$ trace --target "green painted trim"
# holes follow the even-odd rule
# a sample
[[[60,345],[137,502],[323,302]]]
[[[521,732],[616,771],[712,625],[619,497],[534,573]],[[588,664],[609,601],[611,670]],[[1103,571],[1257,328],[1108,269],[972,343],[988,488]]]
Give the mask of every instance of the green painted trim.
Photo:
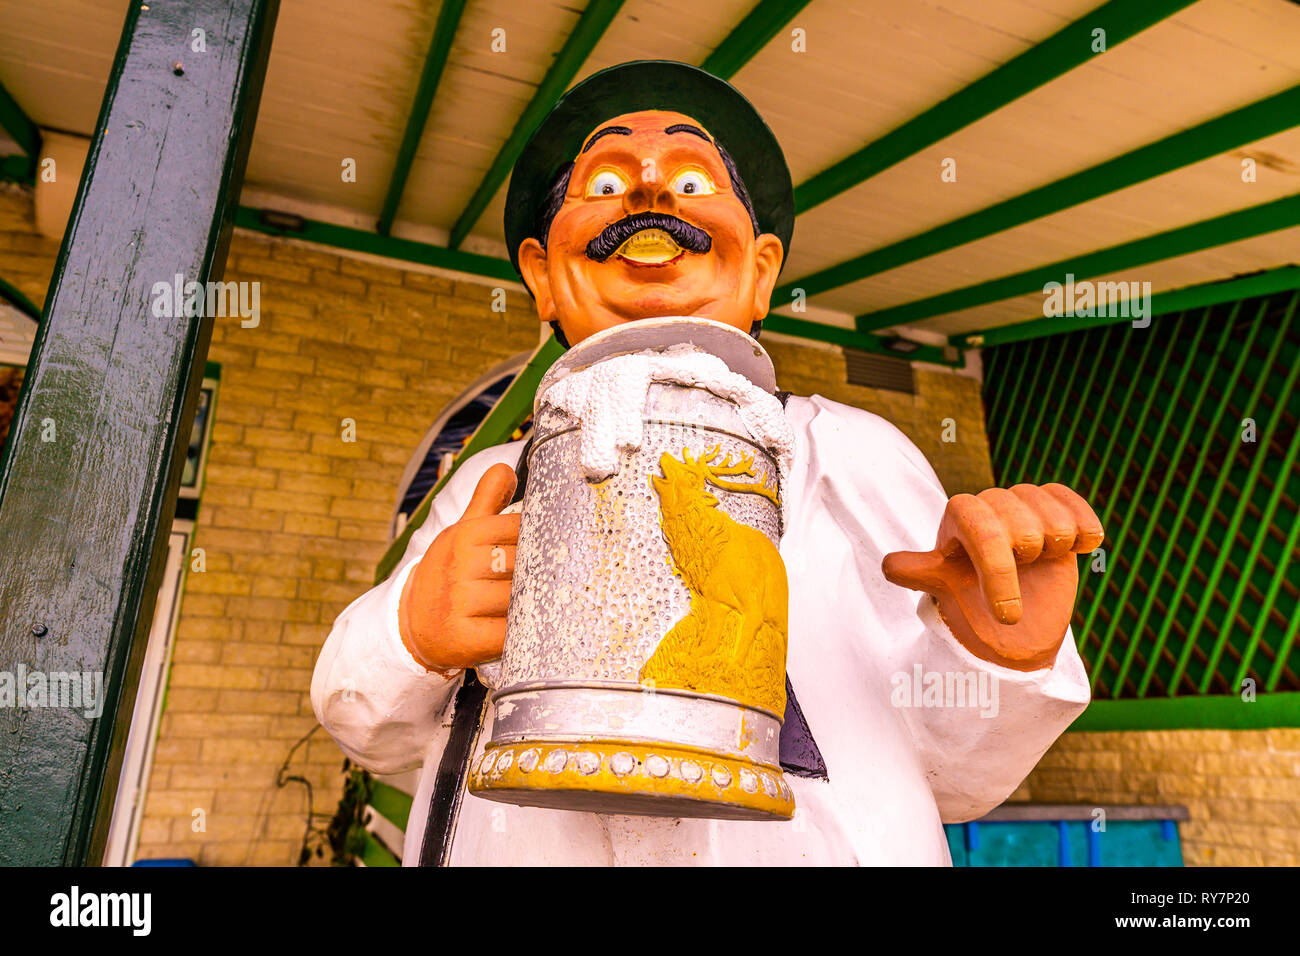
[[[1153,294],[1151,313],[1153,317],[1300,288],[1300,266],[1288,265],[1252,275],[1226,280],[1219,280]],[[968,347],[992,347],[1091,328],[1130,322],[1130,318],[1120,316],[1037,318],[1001,326],[980,332],[953,334],[949,341]]]
[[[910,361],[919,361],[961,368],[965,361],[959,350],[954,358],[947,356],[943,348],[930,345],[917,344],[915,349],[906,353],[890,348],[888,343],[896,340],[886,337],[859,333],[853,330],[817,322],[770,314],[762,323],[762,330],[818,341],[825,342]]]
[[[413,534],[427,519],[435,497],[460,466],[477,452],[507,441],[512,432],[532,413],[534,395],[543,375],[565,351],[552,335],[535,351],[527,363],[471,436],[447,473],[442,476],[417,507],[401,532],[392,542],[377,566],[375,581],[379,583],[386,579],[402,558]]]
[[[774,301],[787,301],[796,286],[810,297],[975,241],[1110,194],[1291,128],[1300,114],[1300,84],[1289,89],[1091,167],[902,240],[865,253],[787,284],[773,294]]]
[[[1072,273],[1078,281],[1216,247],[1300,224],[1300,193],[1289,196],[1176,228],[1157,234],[984,282],[857,316],[857,329],[862,332],[872,332],[1039,291],[1049,282],[1061,280]]]
[[[129,5],[73,209],[58,255],[0,474],[0,621],[0,660],[24,663],[29,671],[102,673],[104,713],[95,720],[61,708],[0,708],[0,865],[87,865],[102,855],[133,704],[175,507],[177,488],[211,333],[210,318],[153,316],[148,303],[153,284],[179,273],[199,282],[221,275],[276,22],[277,0],[187,0],[171,4]],[[223,24],[208,35],[209,53],[203,65],[178,76],[165,67],[187,43],[194,23]],[[57,424],[55,440],[41,440],[44,420]]]
[[[380,235],[369,231],[308,219],[299,219],[302,228],[290,228],[263,221],[264,210],[240,206],[234,222],[237,226],[271,235],[293,238],[338,248],[515,283],[520,280],[508,260],[443,248],[426,243]]]
[[[35,159],[39,154],[41,143],[41,136],[39,128],[25,113],[9,92],[0,83],[0,125],[10,136],[29,158]]]
[[[1005,106],[1098,55],[1092,52],[1092,31],[1104,28],[1108,50],[1191,4],[1192,0],[1111,0],[971,84],[798,186],[794,194],[796,210],[802,214]]]
[[[377,227],[379,234],[386,236],[390,234],[392,224],[400,203],[417,149],[424,132],[430,110],[467,0],[443,0],[440,8],[395,164]]]
[[[507,178],[531,135],[566,90],[622,6],[624,0],[589,0],[585,9],[505,142],[494,159],[468,204],[451,229],[448,247],[453,250],[459,247]]]
[[[0,276],[0,297],[10,303],[30,317],[39,322],[41,317],[41,310],[18,289]]]
[[[237,226],[270,235],[297,239],[331,247],[460,272],[479,277],[518,283],[520,279],[508,260],[454,250],[417,241],[384,236],[364,230],[294,216],[301,228],[291,228],[262,220],[265,211],[241,205],[234,220]],[[933,346],[922,346],[919,351],[903,356],[881,343],[891,340],[878,336],[865,336],[848,329],[840,329],[820,323],[769,315],[763,326],[784,334],[831,342],[916,360],[962,367],[960,346],[955,360],[944,358],[944,349]]]
[[[1127,731],[1170,729],[1229,729],[1242,730],[1300,726],[1300,692],[1260,693],[1254,702],[1246,702],[1235,696],[1193,696],[1168,698],[1109,700],[1093,701],[1079,718],[1067,729],[1071,732]]]
[[[380,781],[372,781],[368,802],[369,806],[400,830],[405,831],[413,802],[412,797],[401,790]]]
[[[369,831],[365,831],[364,841],[360,857],[366,867],[393,868],[401,866],[400,862],[386,846]]]
[[[807,6],[810,0],[761,0],[754,7],[702,64],[701,68],[723,79],[729,79],[774,38],[790,20]]]

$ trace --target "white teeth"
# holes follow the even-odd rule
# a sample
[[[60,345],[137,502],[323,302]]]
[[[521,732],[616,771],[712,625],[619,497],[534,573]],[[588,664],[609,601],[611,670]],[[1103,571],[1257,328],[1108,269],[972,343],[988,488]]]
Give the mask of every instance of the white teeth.
[[[653,264],[667,262],[675,258],[682,252],[681,248],[666,231],[655,228],[640,230],[625,241],[615,253],[622,258],[640,263]]]

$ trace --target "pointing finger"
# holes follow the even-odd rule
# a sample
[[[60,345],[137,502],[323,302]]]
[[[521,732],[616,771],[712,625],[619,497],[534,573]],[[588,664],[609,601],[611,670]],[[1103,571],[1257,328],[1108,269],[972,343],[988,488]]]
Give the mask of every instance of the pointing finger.
[[[942,555],[937,550],[925,552],[899,551],[886,555],[882,564],[882,571],[887,580],[896,585],[910,589],[936,593],[947,589],[947,581],[942,572],[945,563]]]

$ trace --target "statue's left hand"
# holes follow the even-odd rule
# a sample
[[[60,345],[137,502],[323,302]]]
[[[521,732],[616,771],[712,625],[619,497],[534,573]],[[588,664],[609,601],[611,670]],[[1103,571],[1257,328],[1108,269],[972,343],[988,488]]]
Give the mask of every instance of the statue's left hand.
[[[1020,670],[1033,670],[1052,665],[1066,632],[1076,593],[1078,574],[1076,554],[1092,552],[1105,538],[1100,521],[1084,499],[1062,484],[1020,484],[1009,489],[991,488],[977,495],[963,494],[950,498],[939,528],[935,549],[928,552],[895,552],[885,556],[882,571],[893,584],[930,593],[957,639],[979,658]]]

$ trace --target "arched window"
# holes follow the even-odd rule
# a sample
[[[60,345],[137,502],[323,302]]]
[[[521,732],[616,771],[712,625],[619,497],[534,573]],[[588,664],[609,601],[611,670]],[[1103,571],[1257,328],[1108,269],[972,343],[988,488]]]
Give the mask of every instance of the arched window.
[[[450,466],[455,457],[527,363],[532,352],[522,352],[495,366],[468,387],[442,410],[418,445],[402,476],[390,534],[397,535],[411,514]],[[531,430],[531,419],[519,428],[513,438],[526,438]]]

